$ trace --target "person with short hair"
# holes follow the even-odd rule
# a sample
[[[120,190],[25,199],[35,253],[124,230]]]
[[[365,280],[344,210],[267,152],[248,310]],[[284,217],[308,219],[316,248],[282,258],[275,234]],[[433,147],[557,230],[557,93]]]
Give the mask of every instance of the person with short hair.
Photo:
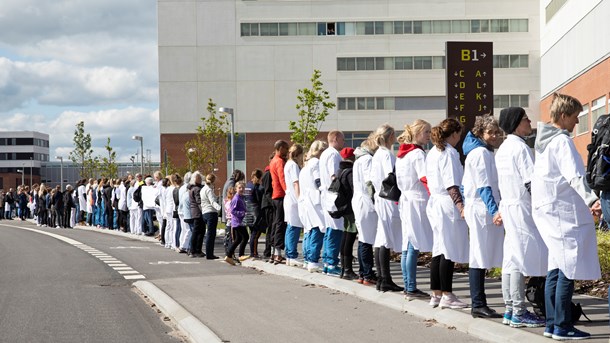
[[[202,250],[203,242],[206,229],[202,219],[201,202],[201,195],[200,195],[202,187],[203,177],[199,171],[195,171],[192,176],[188,187],[190,206],[190,215],[192,219],[192,233],[190,245],[190,249],[187,254],[191,257],[206,257]]]
[[[590,334],[575,328],[571,321],[571,304],[574,288],[574,280],[595,280],[601,277],[594,221],[592,215],[601,215],[601,207],[598,197],[589,187],[586,181],[584,164],[570,136],[575,126],[579,121],[578,117],[583,108],[577,99],[568,95],[554,93],[550,110],[551,123],[538,123],[535,146],[536,156],[531,184],[534,221],[549,251],[548,268],[545,290],[546,325],[544,336],[559,340],[590,338]]]
[[[219,212],[221,210],[221,206],[218,202],[217,198],[214,193],[214,184],[217,177],[211,173],[206,175],[204,184],[200,192],[202,215],[202,219],[206,232],[204,241],[205,243],[205,250],[206,259],[212,260],[220,258],[214,254],[214,250]]]
[[[303,158],[303,147],[299,144],[293,144],[288,151],[288,159],[284,167],[284,174],[286,187],[284,201],[283,205],[286,224],[285,237],[286,266],[296,265],[296,260],[298,256],[298,252],[297,248],[300,235],[303,225],[299,216],[298,205],[298,199],[300,195],[300,187],[299,178],[300,168]]]
[[[273,192],[272,197],[274,213],[272,228],[271,233],[273,235],[272,260],[273,264],[279,264],[284,262],[284,258],[281,251],[285,248],[285,235],[286,227],[284,207],[284,198],[286,193],[286,189],[284,169],[289,148],[289,143],[283,140],[278,140],[274,145],[275,155],[270,164],[270,172]]]

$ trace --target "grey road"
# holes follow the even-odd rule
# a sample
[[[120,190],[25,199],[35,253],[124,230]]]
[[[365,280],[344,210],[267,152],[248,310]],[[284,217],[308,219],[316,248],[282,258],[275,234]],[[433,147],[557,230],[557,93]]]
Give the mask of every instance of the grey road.
[[[162,327],[159,318],[145,316],[147,308],[129,289],[130,280],[126,280],[112,266],[122,264],[133,270],[135,274],[156,285],[194,315],[226,342],[378,342],[438,342],[442,341],[465,342],[478,342],[475,338],[449,328],[332,290],[289,278],[262,273],[252,269],[230,266],[222,262],[188,258],[150,242],[141,241],[127,235],[117,236],[82,230],[50,229],[42,230],[28,223],[15,224],[67,237],[91,247],[96,255],[104,254],[103,261],[78,247],[34,232],[3,226],[0,221],[1,267],[22,275],[18,278],[2,279],[2,305],[9,303],[13,311],[23,312],[25,316],[32,316],[21,301],[13,301],[12,293],[5,288],[34,287],[36,295],[51,290],[45,294],[63,293],[75,296],[75,289],[82,289],[84,299],[69,306],[60,306],[63,301],[57,296],[48,307],[53,309],[31,320],[45,320],[50,328],[57,322],[46,317],[70,318],[59,322],[83,322],[84,311],[101,302],[111,304],[108,308],[91,315],[126,323],[128,328],[136,327]],[[73,336],[85,331],[92,339],[101,335],[95,325],[81,326],[77,329],[67,326]],[[167,328],[149,332],[157,340],[167,338]],[[117,303],[123,303],[132,311],[125,316],[118,316]],[[8,316],[2,307],[2,327],[7,317],[13,323],[19,322]],[[217,256],[222,248],[217,244]],[[113,338],[119,336],[117,328]]]

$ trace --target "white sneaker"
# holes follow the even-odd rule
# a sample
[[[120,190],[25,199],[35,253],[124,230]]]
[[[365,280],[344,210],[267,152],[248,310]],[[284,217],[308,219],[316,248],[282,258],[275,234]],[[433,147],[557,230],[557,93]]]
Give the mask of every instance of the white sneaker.
[[[441,296],[437,296],[433,294],[432,293],[430,300],[429,305],[433,307],[434,308],[438,307],[441,300]]]
[[[463,302],[456,297],[453,293],[450,293],[446,295],[443,295],[440,301],[439,305],[442,309],[447,308],[456,309],[465,308],[469,306],[469,305]]]
[[[303,265],[302,263],[303,269],[308,269],[308,263],[307,261],[303,261]]]
[[[318,263],[309,262],[307,268],[307,270],[311,273],[315,273],[320,271],[320,264]]]

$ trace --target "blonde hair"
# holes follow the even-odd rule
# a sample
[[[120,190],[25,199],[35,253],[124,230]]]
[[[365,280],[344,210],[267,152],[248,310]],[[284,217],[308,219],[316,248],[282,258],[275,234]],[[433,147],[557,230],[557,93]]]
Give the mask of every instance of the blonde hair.
[[[311,145],[307,154],[307,159],[313,158],[314,157],[319,158],[323,151],[327,149],[328,145],[326,142],[319,140],[315,140]]]
[[[374,131],[373,136],[373,140],[375,144],[379,147],[383,146],[384,147],[386,146],[390,138],[394,133],[395,135],[395,131],[393,127],[386,123],[380,126]]]
[[[290,160],[292,160],[296,162],[296,159],[303,154],[303,146],[297,143],[294,143],[289,149],[288,155]]]
[[[554,93],[553,98],[550,109],[550,118],[553,123],[557,123],[561,117],[562,114],[569,116],[582,111],[583,107],[579,100],[571,96],[558,93]]]
[[[417,119],[410,125],[405,125],[405,130],[397,139],[399,143],[403,144],[410,143],[414,143],[416,136],[427,128],[431,128],[431,125],[426,120]]]

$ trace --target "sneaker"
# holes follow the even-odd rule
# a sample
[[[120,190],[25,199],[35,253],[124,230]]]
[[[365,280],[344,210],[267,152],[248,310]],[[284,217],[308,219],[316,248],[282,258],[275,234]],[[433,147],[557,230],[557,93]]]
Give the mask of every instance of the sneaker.
[[[322,274],[323,273],[325,276],[328,272],[328,266],[325,264],[323,268]]]
[[[510,326],[515,328],[524,327],[541,327],[545,325],[545,320],[533,314],[528,311],[526,311],[521,315],[514,314],[511,319]]]
[[[356,280],[358,279],[358,275],[353,272],[353,270],[346,270],[348,271],[343,271],[341,278],[347,280]]]
[[[235,266],[235,262],[231,257],[227,256],[224,259],[224,261],[231,265]]]
[[[405,299],[409,301],[416,299],[426,299],[430,297],[430,294],[429,294],[418,289],[413,290],[415,291],[406,291],[404,292],[405,296]]]
[[[546,326],[544,331],[543,336],[546,337],[551,338],[553,334],[554,328],[554,326]]]
[[[590,334],[577,329],[573,327],[567,328],[569,329],[564,329],[558,326],[555,326],[552,336],[553,340],[577,340],[588,339],[592,336]]]
[[[311,273],[315,273],[320,271],[320,267],[319,263],[309,262],[307,266],[307,270]]]
[[[328,267],[327,268],[327,275],[331,276],[338,277],[341,275],[341,268],[340,268],[337,266],[330,266]]]
[[[371,276],[373,277],[365,277],[363,280],[362,284],[368,286],[375,286],[377,282],[377,280],[376,276]]]
[[[250,258],[250,256],[248,255],[243,255],[245,256],[240,256],[239,259],[240,262],[244,261]]]
[[[469,306],[469,305],[463,302],[456,297],[453,293],[450,293],[446,295],[443,295],[440,301],[439,305],[442,309],[446,308],[457,309],[465,308]]]
[[[356,283],[363,284],[364,280],[365,279],[361,276],[359,276],[357,280],[354,281],[358,282]]]
[[[441,296],[431,295],[429,305],[435,308],[439,306],[441,300]]]
[[[503,316],[502,324],[506,325],[510,325],[513,313],[512,309],[506,309]]]
[[[309,262],[304,260],[302,265],[303,269],[308,269],[308,266]]]

